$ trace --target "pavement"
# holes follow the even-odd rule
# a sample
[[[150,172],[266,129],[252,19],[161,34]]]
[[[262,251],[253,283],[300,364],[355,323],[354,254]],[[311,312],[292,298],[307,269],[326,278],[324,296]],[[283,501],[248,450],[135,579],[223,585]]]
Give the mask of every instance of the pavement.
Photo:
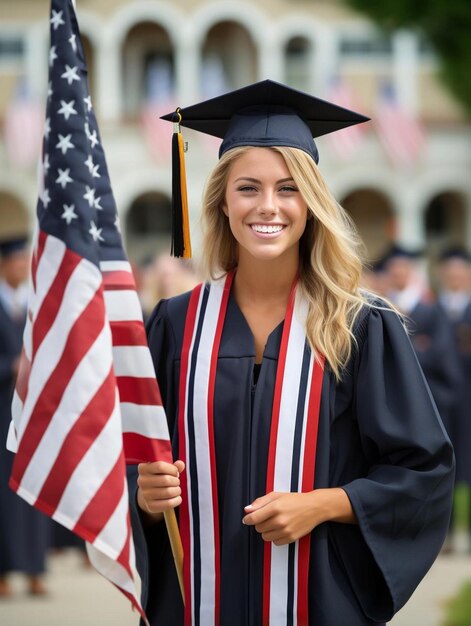
[[[138,626],[138,616],[131,609],[129,603],[113,585],[106,581],[91,568],[84,566],[82,557],[77,551],[71,550],[49,558],[47,581],[49,592],[47,597],[31,597],[26,594],[25,580],[19,575],[12,576],[11,581],[14,593],[11,598],[0,600],[0,626]],[[388,626],[441,626],[446,601],[455,594],[465,582],[471,580],[471,554],[463,543],[452,555],[441,555],[437,560],[408,603],[393,619]]]

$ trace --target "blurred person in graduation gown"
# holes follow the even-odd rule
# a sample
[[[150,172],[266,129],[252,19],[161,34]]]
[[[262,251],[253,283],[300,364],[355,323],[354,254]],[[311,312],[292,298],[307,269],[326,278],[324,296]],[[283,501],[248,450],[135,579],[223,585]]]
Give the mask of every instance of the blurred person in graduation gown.
[[[148,336],[173,444],[175,464],[145,463],[130,471],[133,530],[144,605],[151,624],[249,626],[269,625],[362,626],[385,623],[403,606],[436,558],[446,535],[450,514],[454,473],[454,454],[401,319],[385,302],[359,288],[362,270],[355,228],[329,192],[317,167],[318,155],[313,137],[366,120],[363,116],[268,80],[179,111],[181,124],[223,137],[219,162],[209,179],[203,199],[203,258],[210,281],[186,294],[160,302],[148,321]],[[185,600],[183,604],[161,512],[176,507],[185,552],[183,570]]]
[[[468,489],[468,524],[467,529],[469,540],[468,546],[471,552],[471,255],[464,249],[455,248],[444,251],[440,260],[440,288],[439,300],[447,314],[453,329],[462,373],[462,384],[459,389],[453,413],[453,429],[452,437],[456,452],[457,464],[456,482],[465,484]]]
[[[12,467],[14,455],[6,449],[7,435],[11,420],[11,403],[23,340],[23,332],[26,319],[28,290],[26,281],[29,273],[29,255],[26,238],[20,237],[6,239],[0,242],[0,448],[0,596],[10,596],[11,590],[8,580],[8,574],[12,572],[22,572],[27,576],[29,594],[41,595],[47,592],[42,577],[45,571],[45,560],[49,534],[49,519],[15,494],[8,485]]]
[[[444,310],[431,291],[425,278],[418,269],[419,253],[395,245],[388,254],[383,262],[387,277],[388,297],[406,317],[412,343],[446,429],[453,442],[453,415],[462,376],[452,330]]]

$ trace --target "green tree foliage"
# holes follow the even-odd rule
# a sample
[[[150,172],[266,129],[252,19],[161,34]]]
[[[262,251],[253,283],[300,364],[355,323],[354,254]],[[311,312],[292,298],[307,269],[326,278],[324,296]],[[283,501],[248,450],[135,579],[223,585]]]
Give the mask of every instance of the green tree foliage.
[[[383,28],[389,31],[403,27],[412,28],[422,32],[425,38],[432,46],[441,62],[441,73],[444,81],[454,95],[464,106],[468,113],[471,113],[471,0],[347,0],[347,3],[356,9],[367,14]]]

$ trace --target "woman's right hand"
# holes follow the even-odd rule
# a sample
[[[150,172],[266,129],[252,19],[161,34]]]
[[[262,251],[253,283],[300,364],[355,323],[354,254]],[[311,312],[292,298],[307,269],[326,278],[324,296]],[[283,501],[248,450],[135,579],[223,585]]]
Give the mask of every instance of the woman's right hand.
[[[155,522],[160,521],[163,517],[164,512],[180,505],[182,501],[179,475],[185,468],[183,461],[178,460],[173,464],[160,461],[151,463],[142,463],[138,465],[138,480],[137,503],[148,519]]]

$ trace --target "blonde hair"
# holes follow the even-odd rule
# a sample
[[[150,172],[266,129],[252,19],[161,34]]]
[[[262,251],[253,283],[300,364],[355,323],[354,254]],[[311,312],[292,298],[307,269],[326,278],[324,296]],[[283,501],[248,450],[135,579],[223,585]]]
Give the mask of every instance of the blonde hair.
[[[271,147],[283,157],[294,180],[307,205],[312,218],[307,220],[306,227],[300,241],[300,284],[309,303],[309,311],[306,326],[306,335],[311,346],[316,352],[323,354],[338,380],[351,354],[353,340],[352,327],[361,308],[368,303],[360,291],[363,247],[352,221],[330,193],[313,159],[301,150],[287,147]],[[223,155],[207,182],[203,198],[203,262],[206,273],[213,279],[237,266],[238,245],[230,229],[228,220],[222,209],[228,176],[232,164],[252,147],[238,147],[230,150]]]

